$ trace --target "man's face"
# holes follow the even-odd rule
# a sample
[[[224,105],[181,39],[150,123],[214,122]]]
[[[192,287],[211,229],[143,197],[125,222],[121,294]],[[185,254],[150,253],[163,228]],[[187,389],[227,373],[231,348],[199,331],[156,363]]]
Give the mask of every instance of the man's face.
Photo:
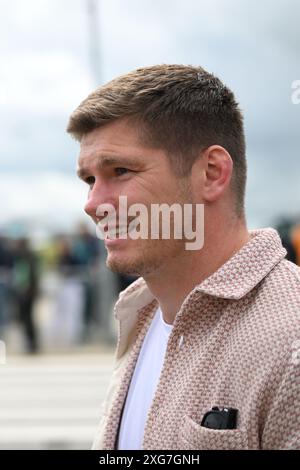
[[[96,211],[100,204],[107,203],[114,205],[118,217],[119,196],[127,196],[127,206],[137,203],[141,203],[147,207],[149,215],[151,204],[180,204],[192,202],[189,186],[189,177],[181,178],[177,177],[172,170],[171,164],[164,151],[150,148],[142,144],[133,125],[123,119],[115,121],[86,134],[81,141],[81,149],[78,164],[78,172],[81,178],[89,184],[88,200],[84,209],[97,224]],[[144,276],[154,273],[166,264],[171,259],[184,253],[184,239],[178,240],[174,239],[171,229],[171,239],[151,239],[150,235],[147,239],[130,239],[130,233],[126,239],[117,238],[104,241],[107,251],[107,266],[112,270],[118,272]],[[148,221],[150,223],[150,215]]]

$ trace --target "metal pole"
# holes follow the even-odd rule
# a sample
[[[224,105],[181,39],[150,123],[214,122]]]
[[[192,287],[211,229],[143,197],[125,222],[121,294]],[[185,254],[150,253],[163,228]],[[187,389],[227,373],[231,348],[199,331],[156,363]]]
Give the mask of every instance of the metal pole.
[[[101,61],[100,44],[99,15],[99,10],[100,0],[87,0],[88,24],[89,49],[90,55],[91,68],[94,80],[97,86],[101,84]]]

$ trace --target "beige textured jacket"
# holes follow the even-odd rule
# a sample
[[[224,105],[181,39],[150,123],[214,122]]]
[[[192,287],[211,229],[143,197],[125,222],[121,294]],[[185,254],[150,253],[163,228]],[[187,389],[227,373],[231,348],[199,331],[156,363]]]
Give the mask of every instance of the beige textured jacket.
[[[236,254],[212,275],[195,287],[185,299],[176,317],[169,340],[160,380],[149,412],[144,435],[143,450],[178,449],[300,449],[300,268],[284,259],[286,252],[276,231],[270,228],[251,231],[251,240]],[[142,342],[158,305],[141,277],[140,278],[120,294],[114,313],[119,321],[119,335],[113,375],[102,410],[101,420],[92,449],[115,449],[121,415],[127,392]],[[237,430],[212,430],[200,426],[202,416],[213,406],[225,406],[237,408],[239,413]]]

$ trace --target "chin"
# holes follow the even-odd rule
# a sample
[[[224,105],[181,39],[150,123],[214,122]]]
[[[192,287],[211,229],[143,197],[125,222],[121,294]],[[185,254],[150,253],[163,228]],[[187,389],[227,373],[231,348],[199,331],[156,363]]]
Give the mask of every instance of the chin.
[[[141,253],[140,256],[135,256],[128,257],[128,254],[125,256],[115,252],[116,253],[109,253],[106,262],[106,266],[112,271],[121,274],[136,276],[141,276],[143,277],[156,271],[160,266],[161,262],[161,258],[156,259],[156,257],[147,256]]]
[[[126,274],[130,275],[139,276],[141,275],[140,271],[138,268],[141,264],[137,261],[125,259],[121,256],[116,254],[109,254],[106,261],[106,266],[112,271],[121,274]]]

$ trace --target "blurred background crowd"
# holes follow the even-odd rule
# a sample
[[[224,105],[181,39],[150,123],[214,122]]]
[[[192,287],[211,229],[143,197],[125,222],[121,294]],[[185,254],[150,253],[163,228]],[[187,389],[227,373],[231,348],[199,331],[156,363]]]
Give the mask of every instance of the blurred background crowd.
[[[68,348],[87,343],[96,344],[101,340],[108,343],[113,342],[115,338],[112,309],[118,293],[133,281],[134,277],[110,273],[110,276],[105,266],[105,249],[102,241],[95,236],[87,225],[81,224],[70,234],[59,233],[35,245],[33,240],[25,237],[17,238],[0,235],[0,334],[10,348],[14,351],[16,341],[23,352],[35,353]],[[298,219],[282,218],[274,225],[281,237],[287,252],[287,258],[300,266],[300,215]]]
[[[26,352],[31,353],[52,352],[58,349],[63,350],[82,344],[104,342],[109,343],[114,341],[116,332],[114,328],[112,309],[118,293],[133,281],[134,277],[110,273],[105,266],[105,250],[103,242],[96,237],[87,225],[80,224],[72,234],[57,233],[45,240],[34,241],[28,237],[14,238],[0,234],[0,336],[6,343],[9,352]]]

